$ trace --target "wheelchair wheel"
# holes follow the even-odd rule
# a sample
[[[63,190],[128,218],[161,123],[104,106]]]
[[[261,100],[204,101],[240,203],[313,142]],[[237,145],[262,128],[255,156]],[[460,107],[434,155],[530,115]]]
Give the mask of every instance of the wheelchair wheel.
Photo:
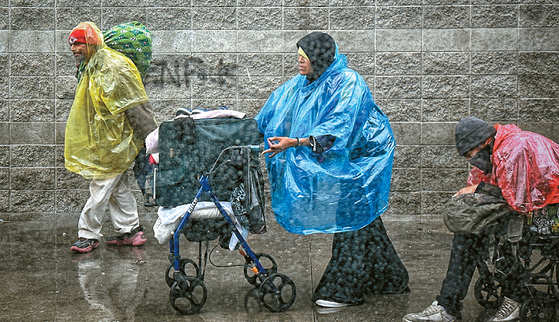
[[[502,289],[502,285],[494,278],[491,276],[482,276],[477,280],[475,285],[474,292],[475,297],[479,304],[486,308],[496,308],[500,306],[504,298],[501,293]]]
[[[555,266],[555,273],[556,275],[555,280],[556,282],[554,283],[552,291],[556,297],[556,301],[557,299],[559,302],[559,264]]]
[[[542,295],[540,296],[533,297],[528,300],[521,306],[520,313],[520,321],[533,322],[557,322],[557,302],[550,298],[549,296]]]
[[[182,258],[184,259],[180,259],[180,272],[185,276],[195,277],[199,277],[199,268],[197,264],[192,260],[187,258]],[[167,285],[171,287],[175,281],[174,276],[173,278],[174,272],[174,265],[172,262],[167,268],[165,273],[165,277]]]
[[[187,315],[198,313],[205,303],[207,298],[207,290],[204,282],[196,277],[187,276],[184,280],[185,281],[180,283],[176,281],[172,284],[169,296],[172,307],[181,314]]]
[[[274,259],[270,255],[263,253],[257,253],[255,255],[262,266],[263,266],[267,273],[267,276],[271,276],[273,274],[277,273],[277,265]],[[250,284],[256,286],[254,287],[259,287],[260,282],[257,275],[251,270],[251,263],[246,262],[244,266],[244,274],[246,279]]]
[[[296,295],[296,289],[295,285],[291,279],[285,275],[276,273],[265,279],[259,287],[258,291],[258,295],[261,302],[270,312],[282,312],[286,310],[294,303]]]

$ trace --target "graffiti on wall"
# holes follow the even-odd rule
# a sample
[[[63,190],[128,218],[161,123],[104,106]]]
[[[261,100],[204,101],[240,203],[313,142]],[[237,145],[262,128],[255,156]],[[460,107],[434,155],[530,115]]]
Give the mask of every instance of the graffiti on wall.
[[[238,68],[237,63],[225,62],[222,58],[215,62],[208,62],[198,57],[188,57],[182,60],[176,59],[172,61],[160,60],[154,60],[149,68],[148,75],[145,80],[145,83],[153,83],[160,87],[171,85],[178,87],[182,85],[189,86],[191,81],[195,79],[205,82],[214,82],[220,85],[226,85],[226,76],[235,76]]]

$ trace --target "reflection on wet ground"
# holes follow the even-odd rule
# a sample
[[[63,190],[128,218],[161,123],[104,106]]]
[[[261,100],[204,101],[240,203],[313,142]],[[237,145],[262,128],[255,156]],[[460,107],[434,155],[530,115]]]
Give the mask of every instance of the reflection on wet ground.
[[[330,257],[331,235],[300,236],[287,233],[277,225],[272,218],[268,218],[268,233],[261,235],[249,235],[248,243],[254,251],[267,253],[277,261],[278,272],[290,276],[297,288],[297,300],[287,312],[271,313],[259,303],[255,290],[245,279],[243,267],[244,259],[237,253],[218,248],[212,258],[219,268],[208,264],[204,281],[208,292],[207,301],[199,314],[186,316],[178,314],[171,306],[169,300],[169,288],[165,281],[165,271],[168,265],[168,244],[160,245],[153,236],[151,215],[146,215],[143,220],[149,242],[141,247],[111,247],[102,243],[95,251],[85,254],[72,254],[69,249],[76,238],[77,217],[75,223],[33,222],[0,222],[0,279],[3,283],[0,295],[0,321],[252,321],[400,321],[406,313],[421,311],[433,301],[438,293],[447,266],[452,236],[441,222],[405,222],[384,220],[389,234],[410,274],[411,294],[375,296],[368,297],[365,305],[338,309],[324,309],[316,307],[311,301],[313,287],[317,284]],[[488,314],[475,300],[472,286],[464,304],[463,321],[483,321]],[[181,239],[181,253],[197,261],[198,244]],[[107,235],[111,235],[108,221],[102,231]]]

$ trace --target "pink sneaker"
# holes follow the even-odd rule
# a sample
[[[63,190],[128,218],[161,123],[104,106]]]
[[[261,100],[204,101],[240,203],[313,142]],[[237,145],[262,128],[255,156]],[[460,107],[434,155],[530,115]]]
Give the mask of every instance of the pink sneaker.
[[[134,229],[129,233],[118,236],[106,238],[106,243],[110,245],[114,245],[121,246],[123,245],[140,246],[144,244],[148,241],[147,240],[144,235],[143,231],[144,227],[140,225]]]
[[[99,241],[94,239],[79,238],[71,247],[71,251],[75,253],[85,253],[90,252],[99,246]]]

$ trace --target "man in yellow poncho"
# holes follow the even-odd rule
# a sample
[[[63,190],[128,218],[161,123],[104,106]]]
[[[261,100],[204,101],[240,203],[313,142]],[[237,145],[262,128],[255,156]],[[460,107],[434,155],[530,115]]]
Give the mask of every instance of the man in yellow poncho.
[[[65,135],[65,165],[67,170],[81,175],[86,179],[90,179],[90,197],[81,213],[78,225],[78,241],[70,247],[72,251],[81,253],[88,252],[98,247],[101,234],[103,214],[108,207],[117,236],[106,238],[106,243],[114,245],[143,245],[146,241],[139,221],[136,201],[127,178],[124,174],[134,160],[142,146],[142,142],[146,135],[157,127],[138,69],[130,59],[106,46],[101,32],[93,23],[85,22],[75,27],[70,34],[68,40],[77,65],[83,67],[79,77],[74,101],[67,121]]]

